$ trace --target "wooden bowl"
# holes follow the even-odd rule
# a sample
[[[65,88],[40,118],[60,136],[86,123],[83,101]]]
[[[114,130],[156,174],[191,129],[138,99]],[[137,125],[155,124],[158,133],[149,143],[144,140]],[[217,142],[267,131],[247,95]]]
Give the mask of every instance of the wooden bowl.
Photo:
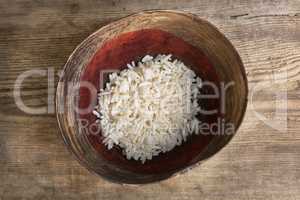
[[[232,45],[216,27],[194,15],[180,12],[160,10],[143,12],[129,16],[103,27],[91,35],[78,46],[67,61],[64,70],[57,87],[56,105],[57,117],[63,138],[66,144],[82,165],[104,178],[118,183],[141,184],[163,180],[179,172],[183,172],[215,154],[228,143],[235,133],[241,122],[246,109],[248,88],[244,67],[238,54]],[[102,142],[101,127],[95,123],[96,118],[91,112],[96,103],[96,95],[100,88],[101,83],[105,82],[107,73],[125,68],[127,63],[136,60],[147,54],[155,55],[160,53],[170,53],[190,67],[203,79],[205,83],[201,91],[203,95],[199,101],[203,109],[214,111],[210,113],[201,113],[198,117],[200,121],[209,126],[205,134],[200,134],[189,137],[188,141],[168,152],[157,156],[143,164],[139,161],[127,160],[118,146],[108,151]],[[227,125],[232,125],[234,129],[224,131]],[[209,99],[206,94],[214,94]],[[217,97],[215,89],[220,93]],[[220,130],[215,131],[222,126]]]

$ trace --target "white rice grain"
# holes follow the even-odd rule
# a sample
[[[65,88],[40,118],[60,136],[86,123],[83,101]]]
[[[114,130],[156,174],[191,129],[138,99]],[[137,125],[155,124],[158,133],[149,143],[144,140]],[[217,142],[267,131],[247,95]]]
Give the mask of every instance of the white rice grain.
[[[200,122],[195,118],[200,109],[197,99],[201,85],[201,79],[181,61],[171,59],[172,55],[159,55],[155,58],[147,54],[136,66],[135,62],[127,63],[128,69],[122,70],[119,74],[115,73],[111,74],[104,90],[100,90],[98,97],[98,105],[93,112],[97,117],[103,131],[104,142],[108,149],[112,149],[114,145],[119,145],[128,159],[140,160],[142,163],[163,152],[167,152],[173,149],[175,146],[180,145],[186,140],[188,136],[198,131],[197,123]]]

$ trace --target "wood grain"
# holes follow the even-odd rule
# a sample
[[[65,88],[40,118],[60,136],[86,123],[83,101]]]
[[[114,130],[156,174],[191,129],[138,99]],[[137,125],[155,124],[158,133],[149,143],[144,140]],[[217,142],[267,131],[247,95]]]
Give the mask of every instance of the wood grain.
[[[165,0],[153,1],[69,1],[2,1],[0,3],[0,172],[0,199],[165,199],[294,199],[300,199],[300,138],[299,134],[300,126],[300,91],[299,75],[300,67],[300,2],[296,0],[285,1],[233,0],[214,1],[208,0],[198,1],[194,0],[178,1]],[[92,175],[79,165],[65,148],[58,133],[57,123],[54,115],[28,115],[18,109],[13,98],[13,88],[15,80],[22,72],[31,69],[45,69],[52,66],[57,70],[61,69],[71,52],[83,39],[103,25],[132,13],[147,9],[174,9],[192,12],[216,25],[232,42],[239,52],[245,65],[251,89],[260,82],[265,88],[253,96],[253,108],[249,106],[243,123],[238,133],[226,148],[200,167],[196,168],[182,176],[176,177],[158,184],[147,185],[141,187],[123,186],[112,184]],[[283,132],[276,131],[257,118],[254,111],[270,117],[274,114],[276,101],[273,91],[286,92],[288,99],[287,131]],[[27,106],[45,106],[47,102],[47,83],[45,77],[36,77],[31,79],[27,79],[23,85],[22,97]],[[284,81],[284,71],[288,73],[288,80]]]

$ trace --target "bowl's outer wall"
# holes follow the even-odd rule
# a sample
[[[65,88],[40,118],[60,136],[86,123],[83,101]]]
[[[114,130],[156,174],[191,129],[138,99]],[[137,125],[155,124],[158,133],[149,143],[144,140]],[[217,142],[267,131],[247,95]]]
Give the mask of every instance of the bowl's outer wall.
[[[73,88],[79,88],[81,75],[94,55],[102,46],[105,42],[122,34],[143,29],[157,29],[165,31],[183,39],[187,42],[198,48],[210,59],[221,82],[227,83],[232,82],[235,84],[226,91],[226,111],[224,116],[227,122],[233,123],[237,129],[241,122],[244,115],[247,103],[247,96],[248,90],[246,77],[243,65],[237,52],[232,45],[223,34],[218,31],[213,25],[190,14],[170,11],[148,11],[126,17],[118,21],[112,23],[100,29],[90,36],[77,47],[66,63],[65,67],[57,88],[56,105],[57,117],[64,141],[68,147],[80,162],[91,171],[96,173],[109,180],[121,183],[147,183],[162,180],[171,176],[183,170],[189,169],[197,163],[213,155],[226,145],[233,136],[232,134],[215,137],[205,150],[184,167],[183,167],[163,173],[153,174],[142,174],[120,168],[102,158],[90,144],[86,134],[82,134],[82,130],[78,127],[78,121],[79,115],[75,112],[74,107],[78,105],[79,99],[78,90]]]

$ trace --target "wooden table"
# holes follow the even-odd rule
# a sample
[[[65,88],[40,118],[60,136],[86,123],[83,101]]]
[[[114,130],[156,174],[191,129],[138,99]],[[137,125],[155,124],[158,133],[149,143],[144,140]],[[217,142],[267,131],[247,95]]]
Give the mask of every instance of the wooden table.
[[[229,199],[268,199],[293,200],[300,199],[300,27],[300,0],[280,1],[267,0],[263,1],[226,0],[228,1],[199,0],[173,1],[169,0],[149,1],[130,0],[100,1],[9,1],[1,0],[0,5],[0,178],[0,199],[124,199],[166,199],[170,200],[197,199]],[[66,149],[59,135],[55,114],[30,115],[20,110],[15,103],[13,92],[15,81],[26,70],[54,68],[58,71],[62,68],[69,55],[77,45],[90,34],[105,24],[135,12],[147,9],[163,9],[187,10],[215,24],[232,42],[240,54],[245,65],[249,81],[250,93],[253,98],[249,103],[244,121],[237,134],[228,146],[204,164],[183,175],[159,183],[136,187],[113,184],[92,175],[77,163]],[[47,105],[47,85],[46,76],[36,76],[26,79],[22,85],[21,97],[26,105],[39,107]],[[285,94],[289,101],[284,101]],[[266,123],[270,118],[274,121]],[[283,129],[286,121],[287,129]],[[54,103],[51,95],[50,102]],[[285,116],[285,107],[288,112]],[[279,121],[282,125],[278,126]]]

